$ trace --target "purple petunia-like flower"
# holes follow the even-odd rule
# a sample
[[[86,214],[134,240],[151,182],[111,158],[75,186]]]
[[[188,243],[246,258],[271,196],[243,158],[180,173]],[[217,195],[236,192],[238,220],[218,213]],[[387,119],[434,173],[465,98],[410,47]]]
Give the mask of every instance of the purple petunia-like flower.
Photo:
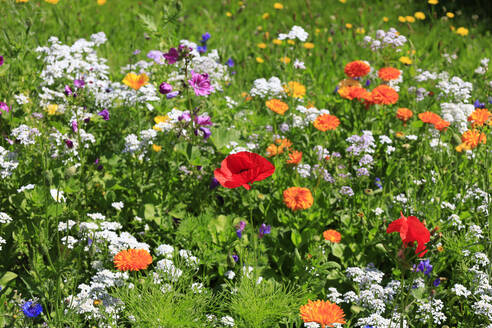
[[[203,137],[205,140],[209,138],[211,136],[211,132],[209,128],[204,127],[200,127],[196,130],[195,131],[195,135],[197,135],[200,133],[197,131],[201,131],[203,135]]]
[[[102,111],[97,114],[99,115],[106,121],[108,121],[110,118],[110,114],[108,110],[107,109],[103,109]]]
[[[4,63],[4,57],[2,56],[0,56],[0,65],[1,67]]]
[[[76,120],[73,120],[71,124],[73,132],[76,133],[78,130],[78,124]]]
[[[159,87],[159,91],[161,94],[166,95],[172,92],[173,86],[165,82],[162,82]]]
[[[67,139],[66,138],[65,142],[67,146],[69,149],[73,148],[73,142],[71,140]]]
[[[266,234],[270,234],[271,232],[271,226],[269,225],[265,225],[264,223],[260,226],[259,233],[259,238],[264,238],[262,237]]]
[[[164,53],[163,56],[168,64],[172,64],[176,63],[179,59],[179,53],[177,49],[175,48],[171,48],[168,53]]]
[[[6,103],[2,102],[0,102],[0,114],[1,116],[2,112],[4,112],[8,113],[10,109],[8,105]]]
[[[75,79],[74,82],[74,86],[80,89],[81,87],[82,89],[85,85],[85,81],[82,79]]]
[[[23,312],[27,317],[32,318],[37,317],[43,310],[41,304],[35,303],[31,302],[33,301],[29,301],[23,304],[22,307]]]
[[[239,260],[239,256],[235,254],[232,255],[233,260],[237,263]]]
[[[241,220],[237,226],[235,227],[237,228],[236,233],[239,239],[240,238],[242,237],[242,232],[245,228],[246,224],[246,222]]]
[[[198,115],[200,116],[195,116],[194,120],[196,124],[204,126],[211,126],[212,124],[211,118],[209,116],[203,115]]]
[[[206,96],[210,94],[214,89],[210,82],[209,77],[207,73],[202,73],[204,74],[195,73],[192,69],[191,73],[192,75],[192,79],[188,80],[189,84],[193,87],[194,91],[197,96]]]
[[[166,96],[167,99],[171,99],[177,96],[178,96],[179,92],[180,91],[175,91],[168,93]]]

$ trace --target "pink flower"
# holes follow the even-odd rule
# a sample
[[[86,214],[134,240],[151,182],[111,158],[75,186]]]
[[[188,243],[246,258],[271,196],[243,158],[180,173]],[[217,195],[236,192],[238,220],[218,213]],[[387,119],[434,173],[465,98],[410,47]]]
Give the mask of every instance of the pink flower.
[[[196,73],[192,70],[191,72],[192,76],[192,80],[188,80],[189,84],[193,87],[194,91],[197,96],[205,96],[209,95],[213,90],[214,92],[214,88],[210,83],[209,77],[207,73],[203,73],[203,74]]]

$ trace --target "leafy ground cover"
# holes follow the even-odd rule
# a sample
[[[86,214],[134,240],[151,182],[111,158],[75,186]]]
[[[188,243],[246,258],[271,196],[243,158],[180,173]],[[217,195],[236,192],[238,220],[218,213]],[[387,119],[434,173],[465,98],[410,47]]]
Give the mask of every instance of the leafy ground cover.
[[[489,58],[490,22],[477,5],[462,11],[456,2],[414,1],[199,1],[11,0],[2,3],[4,14],[0,43],[0,258],[0,327],[492,327],[491,246],[491,131]]]

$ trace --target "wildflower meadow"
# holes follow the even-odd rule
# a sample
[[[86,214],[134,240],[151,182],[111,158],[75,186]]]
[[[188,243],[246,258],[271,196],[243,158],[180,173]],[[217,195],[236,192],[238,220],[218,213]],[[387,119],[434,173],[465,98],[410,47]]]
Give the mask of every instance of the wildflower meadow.
[[[209,327],[267,328],[334,327],[388,328],[492,328],[492,201],[492,112],[492,76],[490,72],[492,17],[489,1],[429,0],[285,0],[281,2],[249,0],[2,0],[0,44],[0,327],[114,328],[119,327],[168,328]]]

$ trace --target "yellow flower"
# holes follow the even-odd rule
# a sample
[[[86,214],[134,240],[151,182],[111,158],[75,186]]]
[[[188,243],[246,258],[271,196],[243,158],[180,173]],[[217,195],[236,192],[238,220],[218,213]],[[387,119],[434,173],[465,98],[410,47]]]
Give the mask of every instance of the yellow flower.
[[[260,57],[256,57],[256,61],[259,63],[264,63],[264,60]]]
[[[262,15],[262,19],[266,20],[267,19],[271,16],[270,15],[269,13],[265,13]]]
[[[263,27],[262,26],[258,26],[257,29],[258,31],[262,31],[263,29]]]
[[[316,28],[315,31],[315,35],[317,35],[322,31],[318,28]]]
[[[106,2],[106,0],[97,0],[97,4],[100,5],[104,5]]]
[[[387,17],[383,17],[383,22],[388,22],[389,20],[389,18]]]
[[[365,33],[365,29],[360,27],[355,30],[355,32],[359,34],[363,34]]]
[[[402,16],[399,16],[398,19],[399,22],[404,23],[406,22],[406,18]]]
[[[428,0],[428,4],[435,5],[439,4],[438,3],[438,0]]]
[[[446,15],[448,18],[454,18],[455,17],[454,13],[450,12],[447,12]]]
[[[30,0],[16,0],[16,3],[25,3],[29,1]]]
[[[468,35],[469,31],[469,30],[463,27],[458,27],[460,28],[456,29],[456,33],[462,36],[464,36]]]
[[[348,29],[351,29],[353,27],[352,24],[348,23],[346,25],[345,23],[345,27]]]
[[[243,6],[244,4],[244,2],[242,1],[238,1],[238,6]]]
[[[290,39],[286,41],[288,42],[287,43],[291,45],[294,45],[295,43],[295,41]]]
[[[345,4],[346,2],[346,0],[339,0],[339,2]]]
[[[142,86],[148,84],[149,79],[147,75],[144,73],[138,75],[132,72],[133,73],[128,73],[125,77],[122,82],[126,85],[136,90],[140,89]]]
[[[268,46],[264,43],[260,43],[256,45],[261,49],[264,49]]]
[[[407,22],[412,23],[416,22],[415,21],[415,18],[412,16],[406,16],[405,18]]]
[[[307,42],[303,44],[304,48],[309,49],[313,49],[315,47],[314,43],[308,42]]]
[[[46,109],[48,111],[48,115],[54,115],[58,113],[58,108],[60,107],[56,104],[51,104],[47,106]]]
[[[328,38],[328,42],[331,42],[329,43],[333,42],[333,38],[331,36],[329,37]]]
[[[52,4],[57,4],[59,0],[46,0],[44,1]]]
[[[424,13],[422,12],[415,12],[414,15],[414,17],[420,20],[425,20],[426,17]]]
[[[291,96],[295,98],[300,98],[302,99],[306,93],[306,89],[305,86],[298,82],[292,81],[287,83],[289,84],[284,86],[284,91],[290,96]]]
[[[273,5],[274,7],[274,9],[276,9],[280,10],[284,8],[282,4],[278,2]]]
[[[284,63],[285,64],[287,64],[291,62],[291,59],[288,57],[283,57],[279,59],[281,60],[280,61]]]
[[[283,41],[278,39],[274,39],[273,42],[275,45],[280,45],[284,42]]]
[[[451,24],[450,29],[451,31],[455,31],[456,28],[452,25]]]
[[[159,115],[154,118],[155,123],[157,123],[157,124],[153,126],[153,129],[157,131],[161,131],[163,130],[159,127],[159,123],[164,123],[169,121],[171,119],[166,115]]]
[[[160,152],[162,150],[162,146],[161,146],[154,144],[153,143],[152,148],[155,152]]]
[[[410,58],[406,56],[403,56],[399,58],[399,61],[404,64],[409,65],[410,65],[412,64],[412,60]]]
[[[232,13],[230,12],[226,12],[226,16],[228,17],[232,17]]]

